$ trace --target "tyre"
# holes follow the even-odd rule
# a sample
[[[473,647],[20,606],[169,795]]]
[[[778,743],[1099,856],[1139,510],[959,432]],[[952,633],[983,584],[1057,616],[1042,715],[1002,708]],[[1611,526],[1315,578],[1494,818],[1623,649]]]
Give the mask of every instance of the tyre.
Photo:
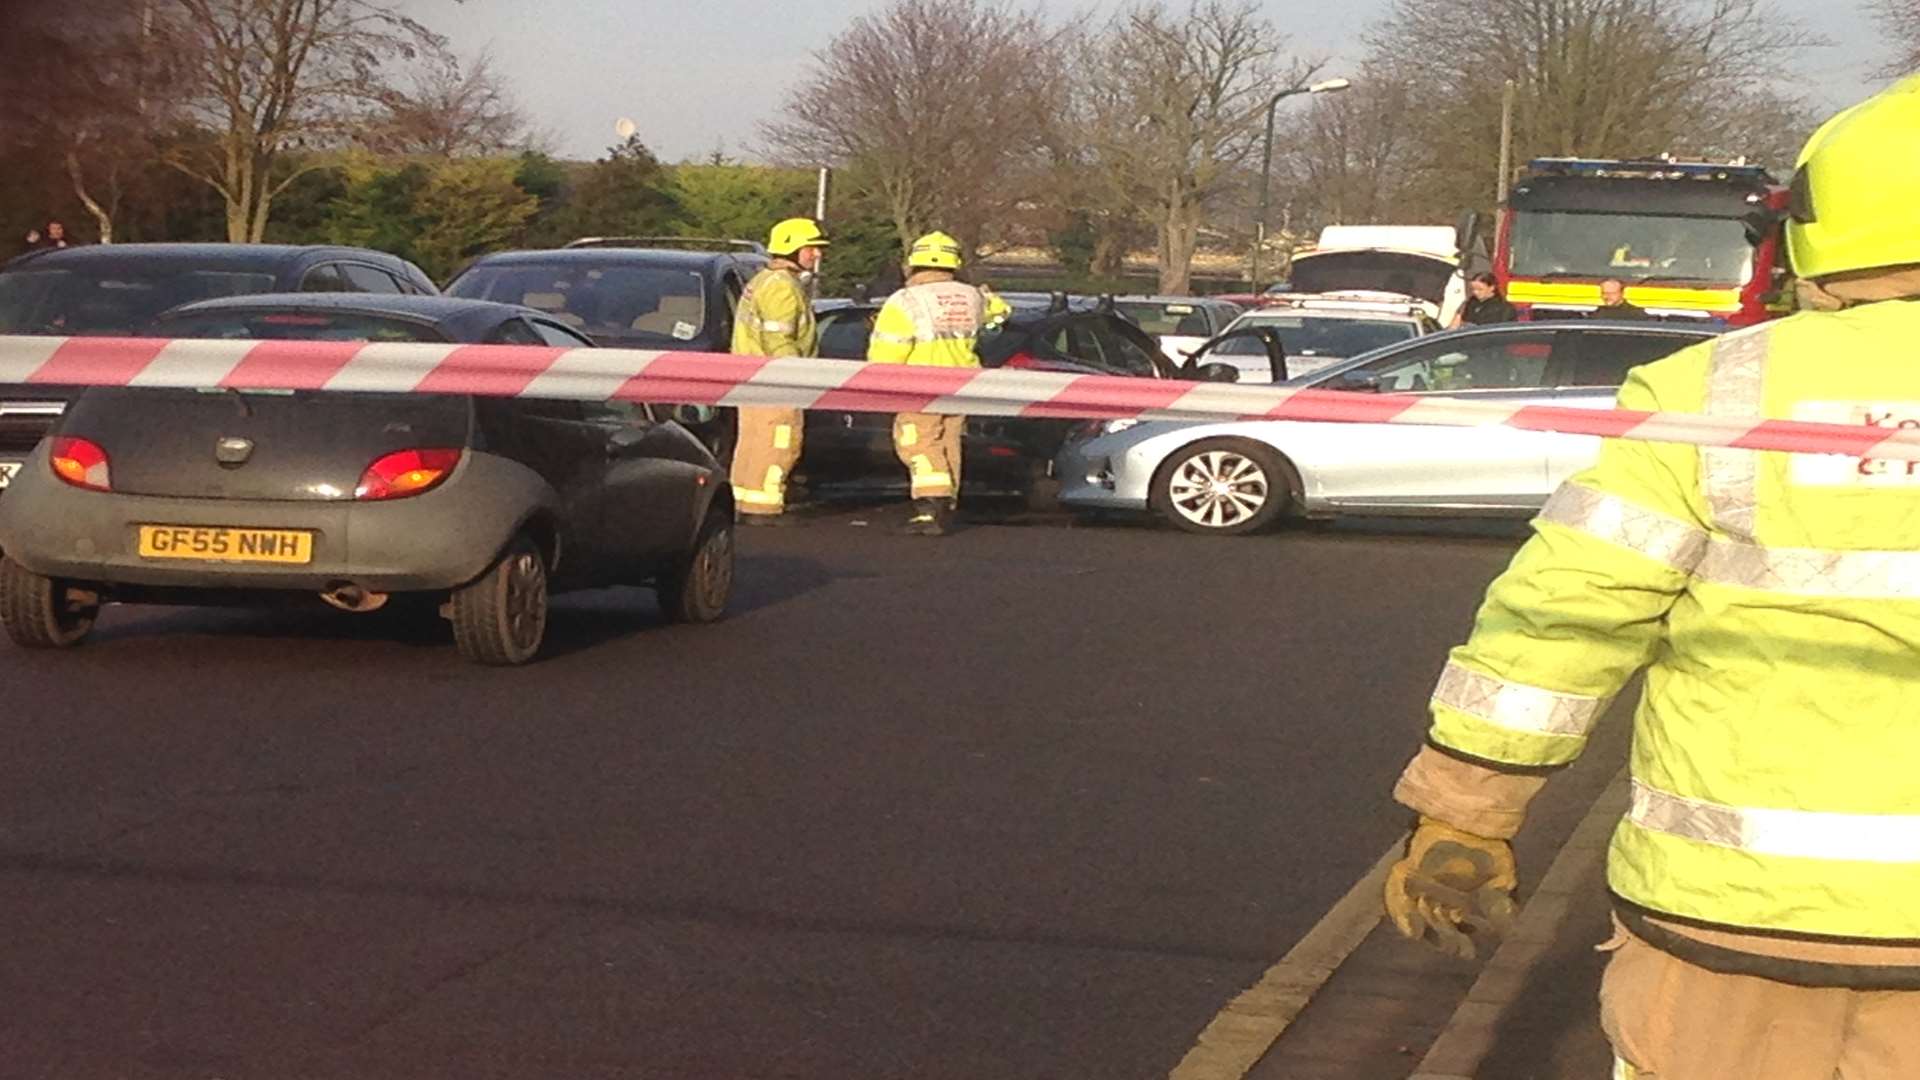
[[[1190,532],[1218,535],[1241,535],[1265,528],[1293,506],[1295,499],[1292,474],[1280,456],[1268,447],[1243,439],[1221,438],[1204,440],[1182,449],[1168,461],[1155,478],[1150,500],[1154,509],[1180,528]]]
[[[0,557],[0,623],[13,643],[26,648],[65,648],[79,644],[93,628],[100,608],[98,594],[61,581],[34,574],[9,558]]]
[[[690,550],[679,557],[676,563],[659,577],[656,588],[659,603],[668,621],[678,623],[711,623],[723,617],[731,594],[734,576],[735,542],[733,520],[722,509],[709,512]]]
[[[514,540],[495,564],[477,580],[455,591],[447,608],[460,654],[470,661],[489,666],[524,665],[536,656],[543,642],[550,611],[549,582],[544,558],[535,544],[523,536]]]

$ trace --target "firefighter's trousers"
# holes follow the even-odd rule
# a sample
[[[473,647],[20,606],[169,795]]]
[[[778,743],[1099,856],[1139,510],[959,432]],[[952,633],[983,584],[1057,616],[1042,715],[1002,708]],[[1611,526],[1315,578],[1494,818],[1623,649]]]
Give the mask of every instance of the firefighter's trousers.
[[[788,478],[802,451],[804,413],[798,409],[742,407],[738,409],[738,435],[731,468],[731,482],[737,507],[742,514],[779,514],[784,512]]]
[[[897,456],[909,471],[913,499],[942,498],[956,501],[961,479],[961,444],[965,417],[903,413],[896,416],[893,427],[894,444]]]
[[[1683,961],[1623,932],[1605,947],[1614,948],[1601,990],[1602,1023],[1618,1058],[1614,1074],[1618,1080],[1897,1080],[1920,1076],[1920,991],[1873,991],[1806,987],[1750,976],[1720,974]]]

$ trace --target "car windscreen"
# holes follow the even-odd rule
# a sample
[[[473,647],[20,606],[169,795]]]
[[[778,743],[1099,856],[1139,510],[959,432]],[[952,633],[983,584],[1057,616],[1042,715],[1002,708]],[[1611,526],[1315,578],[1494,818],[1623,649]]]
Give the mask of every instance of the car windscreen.
[[[629,265],[587,265],[558,261],[552,263],[476,265],[449,285],[446,295],[511,303],[541,310],[551,318],[601,341],[643,340],[688,342],[698,338],[706,321],[703,280],[697,273],[674,269]]]
[[[227,340],[292,340],[396,342],[442,342],[446,338],[431,326],[413,321],[365,313],[345,312],[226,310],[190,313],[159,320],[149,329],[152,334],[170,337]]]
[[[1118,301],[1115,305],[1116,310],[1149,334],[1160,336],[1184,336],[1204,338],[1212,335],[1205,312],[1195,305],[1183,303],[1160,303],[1133,301]]]
[[[1319,357],[1346,358],[1416,336],[1416,326],[1413,322],[1388,319],[1365,319],[1318,315],[1246,315],[1229,329],[1261,326],[1272,327],[1279,332],[1286,354],[1290,357]],[[1249,336],[1224,341],[1214,352],[1219,355],[1264,355],[1264,349],[1256,338]]]
[[[1414,297],[1435,304],[1443,302],[1448,283],[1457,272],[1454,265],[1443,259],[1419,254],[1375,251],[1351,251],[1299,255],[1293,262],[1289,278],[1289,288],[1295,293],[1385,292]]]
[[[1648,215],[1529,211],[1515,214],[1512,241],[1512,274],[1525,278],[1617,278],[1623,280],[1691,281],[1743,285],[1751,277],[1753,252],[1743,221],[1735,219]]]
[[[0,273],[0,332],[81,335],[123,335],[135,333],[161,312],[184,303],[214,298],[271,292],[276,278],[266,273],[214,270],[144,268],[117,270],[18,270]]]

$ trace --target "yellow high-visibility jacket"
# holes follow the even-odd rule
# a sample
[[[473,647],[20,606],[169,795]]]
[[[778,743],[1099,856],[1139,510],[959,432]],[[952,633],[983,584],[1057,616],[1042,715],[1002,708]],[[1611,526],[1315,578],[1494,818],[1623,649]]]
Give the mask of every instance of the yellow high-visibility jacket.
[[[979,367],[976,343],[985,315],[985,299],[978,288],[952,279],[911,284],[891,295],[875,318],[868,351],[869,362],[955,367]]]
[[[736,312],[730,348],[734,354],[773,357],[814,357],[818,351],[817,325],[809,297],[796,272],[788,266],[776,265],[761,270],[745,286]]]
[[[1920,464],[1609,440],[1595,466],[1566,482],[1534,523],[1535,535],[1491,588],[1469,642],[1453,652],[1433,697],[1430,744],[1445,753],[1511,772],[1563,765],[1582,753],[1590,727],[1638,668],[1648,671],[1634,726],[1631,809],[1612,839],[1608,876],[1614,892],[1646,910],[1722,926],[1884,942],[1920,940],[1920,494]],[[1920,428],[1920,302],[1888,301],[1833,313],[1807,313],[1737,332],[1633,371],[1620,395],[1621,408]]]

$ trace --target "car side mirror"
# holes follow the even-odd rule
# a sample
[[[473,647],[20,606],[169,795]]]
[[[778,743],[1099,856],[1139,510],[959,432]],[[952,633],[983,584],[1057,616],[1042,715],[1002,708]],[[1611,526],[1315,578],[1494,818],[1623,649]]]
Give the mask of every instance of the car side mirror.
[[[1190,363],[1183,368],[1183,373],[1188,377],[1199,381],[1232,383],[1239,380],[1240,372],[1238,368],[1228,363],[1216,361],[1202,364]]]
[[[682,404],[673,407],[670,414],[674,420],[686,426],[693,427],[708,423],[718,416],[717,409],[711,406]]]
[[[606,451],[609,458],[625,456],[643,443],[649,434],[645,426],[631,426],[619,428],[609,433],[606,440]]]

